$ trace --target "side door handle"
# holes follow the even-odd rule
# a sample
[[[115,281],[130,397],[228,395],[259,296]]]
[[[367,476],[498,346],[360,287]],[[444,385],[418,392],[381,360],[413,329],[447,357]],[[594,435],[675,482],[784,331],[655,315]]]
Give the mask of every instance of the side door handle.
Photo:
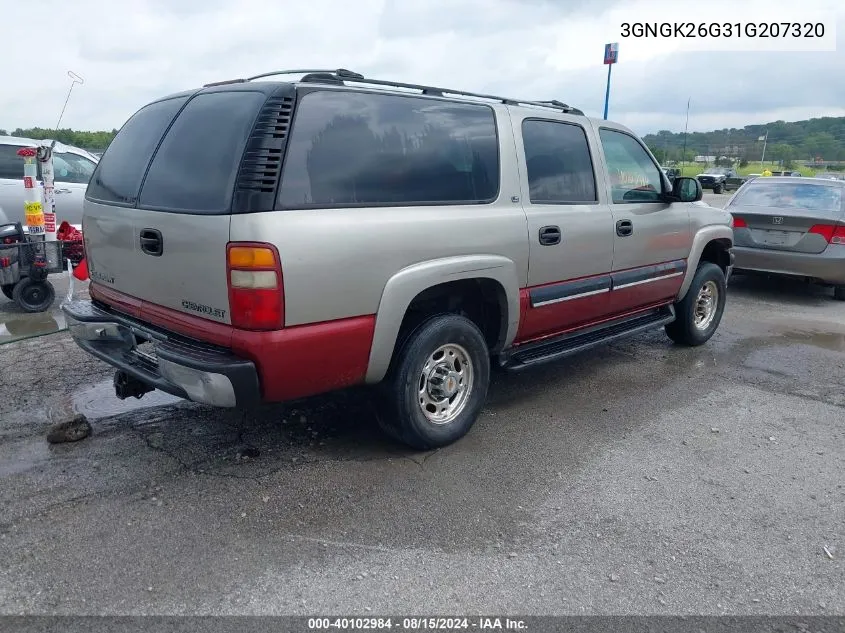
[[[554,245],[560,243],[562,235],[560,228],[555,225],[550,226],[546,226],[539,229],[539,243],[542,245]]]
[[[631,220],[620,220],[616,222],[616,234],[623,237],[626,236],[630,236],[633,232],[633,224]]]
[[[57,194],[67,194],[71,193],[71,189],[65,188],[62,188],[58,189],[54,189],[54,193]]]
[[[142,252],[152,256],[161,256],[163,252],[163,240],[161,232],[155,229],[143,229],[140,233],[140,244]]]

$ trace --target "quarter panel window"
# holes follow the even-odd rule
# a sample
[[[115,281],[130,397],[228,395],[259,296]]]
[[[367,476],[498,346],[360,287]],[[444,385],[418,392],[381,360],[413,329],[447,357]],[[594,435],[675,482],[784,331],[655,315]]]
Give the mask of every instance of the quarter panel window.
[[[652,202],[660,202],[663,184],[659,170],[638,141],[628,134],[608,129],[600,129],[600,137],[611,182],[613,203]]]
[[[529,119],[522,122],[522,131],[530,193],[530,201],[534,204],[567,204],[588,203],[597,201],[595,178],[587,138],[583,128],[574,124]]]
[[[154,152],[165,131],[188,97],[182,97],[153,103],[142,108],[127,121],[110,144],[97,166],[87,189],[86,198],[111,203],[135,205],[144,175]]]
[[[316,91],[303,96],[298,105],[286,156],[279,200],[283,208],[371,205],[405,206],[417,204],[480,203],[492,202],[497,196],[499,187],[499,157],[496,124],[493,111],[489,106],[441,101],[411,96],[370,94],[345,91]]]

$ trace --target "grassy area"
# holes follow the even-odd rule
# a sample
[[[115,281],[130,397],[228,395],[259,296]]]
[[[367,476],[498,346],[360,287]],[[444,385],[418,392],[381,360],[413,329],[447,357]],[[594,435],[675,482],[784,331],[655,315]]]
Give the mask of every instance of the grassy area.
[[[761,174],[767,168],[772,171],[779,171],[784,169],[776,163],[769,163],[752,162],[745,166],[736,170],[741,175],[748,175],[754,173]],[[682,167],[682,175],[688,177],[694,177],[706,171],[706,168],[699,164],[692,165],[688,164]],[[804,176],[815,176],[816,170],[802,166],[795,166],[792,171],[798,171]]]

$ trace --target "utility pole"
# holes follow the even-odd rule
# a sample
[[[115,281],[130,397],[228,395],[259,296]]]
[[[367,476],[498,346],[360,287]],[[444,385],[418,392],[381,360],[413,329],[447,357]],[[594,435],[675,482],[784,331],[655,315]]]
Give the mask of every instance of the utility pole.
[[[766,134],[763,138],[763,147],[761,159],[761,168],[762,166],[763,168],[766,149],[768,133],[766,130]]]

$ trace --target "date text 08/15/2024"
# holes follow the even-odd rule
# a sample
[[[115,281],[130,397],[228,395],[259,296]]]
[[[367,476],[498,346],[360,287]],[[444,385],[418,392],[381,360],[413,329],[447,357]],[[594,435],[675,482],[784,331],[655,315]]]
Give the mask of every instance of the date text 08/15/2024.
[[[498,617],[479,617],[475,618],[461,617],[407,617],[403,618],[377,617],[315,617],[308,619],[308,630],[315,630],[389,630],[393,629],[413,631],[428,630],[526,630],[527,626],[524,620]]]

